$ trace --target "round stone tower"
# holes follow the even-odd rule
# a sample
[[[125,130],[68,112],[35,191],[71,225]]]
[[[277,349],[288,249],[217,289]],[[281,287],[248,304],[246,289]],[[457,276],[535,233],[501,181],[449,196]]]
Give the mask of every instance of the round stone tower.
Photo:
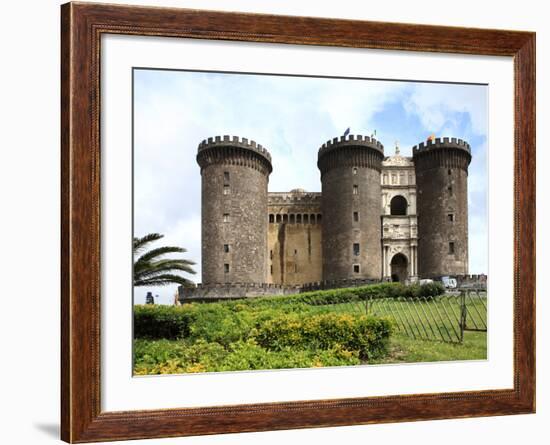
[[[201,169],[202,197],[202,284],[229,283],[267,283],[267,202],[268,178],[272,170],[271,157],[268,151],[256,142],[237,137],[219,136],[202,141],[198,148],[197,161]]]
[[[323,280],[364,279],[381,280],[381,189],[380,174],[382,161],[384,157],[382,144],[374,138],[350,135],[346,137],[336,138],[322,145],[318,153],[318,167],[321,173],[323,227],[322,225]]]
[[[468,189],[467,185],[468,169],[471,159],[470,145],[461,139],[437,138],[413,147],[413,159],[415,167],[417,190],[418,248],[418,274],[420,278],[435,278],[446,275],[468,274]]]

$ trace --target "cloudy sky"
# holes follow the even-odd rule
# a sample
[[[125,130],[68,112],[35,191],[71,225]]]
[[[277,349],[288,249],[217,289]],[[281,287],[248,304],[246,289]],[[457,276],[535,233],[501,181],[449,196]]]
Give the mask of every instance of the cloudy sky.
[[[370,80],[338,79],[135,69],[134,77],[134,237],[155,231],[166,236],[159,244],[181,245],[187,249],[186,257],[196,262],[196,275],[189,277],[196,282],[201,282],[200,249],[200,172],[195,160],[197,145],[205,138],[220,135],[236,135],[257,141],[270,151],[273,161],[273,172],[270,177],[269,191],[288,191],[296,187],[319,192],[321,188],[319,172],[316,166],[317,150],[322,143],[342,134],[350,126],[352,134],[370,135],[376,130],[377,137],[384,145],[386,155],[394,154],[395,141],[399,141],[402,155],[410,156],[412,146],[424,140],[432,133],[439,137],[457,137],[467,140],[472,147],[473,157],[469,170],[469,273],[487,273],[487,186],[486,167],[487,135],[487,86]],[[172,303],[177,285],[150,289],[136,288],[135,303],[143,303],[146,291],[151,290],[159,303]]]

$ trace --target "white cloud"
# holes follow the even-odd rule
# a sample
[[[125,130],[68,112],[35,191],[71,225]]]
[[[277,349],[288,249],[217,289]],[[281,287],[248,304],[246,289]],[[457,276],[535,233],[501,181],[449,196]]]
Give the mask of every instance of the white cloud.
[[[444,134],[456,134],[458,122],[453,119],[452,113],[469,113],[473,131],[477,134],[487,134],[487,107],[486,86],[475,85],[436,84],[419,83],[414,85],[413,93],[404,101],[404,106],[407,112],[417,114],[426,130]]]

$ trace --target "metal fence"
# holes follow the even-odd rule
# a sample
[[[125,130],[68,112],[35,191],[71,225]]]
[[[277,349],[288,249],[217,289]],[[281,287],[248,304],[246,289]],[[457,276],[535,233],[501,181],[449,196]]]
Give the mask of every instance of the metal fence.
[[[465,331],[487,332],[487,299],[485,290],[468,289],[436,297],[426,298],[377,298],[330,305],[324,304],[322,306],[333,311],[355,313],[364,313],[390,317],[394,320],[397,331],[414,339],[441,341],[451,343],[463,343]]]

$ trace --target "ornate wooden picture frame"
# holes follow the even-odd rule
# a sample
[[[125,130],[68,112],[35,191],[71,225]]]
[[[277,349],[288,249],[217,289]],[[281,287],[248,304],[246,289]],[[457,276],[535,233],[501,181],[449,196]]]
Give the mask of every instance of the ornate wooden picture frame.
[[[70,443],[330,426],[529,413],[535,412],[535,33],[524,32],[313,18],[95,4],[67,3],[61,8],[61,126],[62,170],[61,319],[62,336],[61,349],[61,437]],[[514,389],[286,402],[122,412],[102,412],[100,401],[100,308],[101,304],[100,247],[100,77],[101,37],[105,34],[114,34],[326,46],[484,55],[511,56],[514,61],[514,152]]]

